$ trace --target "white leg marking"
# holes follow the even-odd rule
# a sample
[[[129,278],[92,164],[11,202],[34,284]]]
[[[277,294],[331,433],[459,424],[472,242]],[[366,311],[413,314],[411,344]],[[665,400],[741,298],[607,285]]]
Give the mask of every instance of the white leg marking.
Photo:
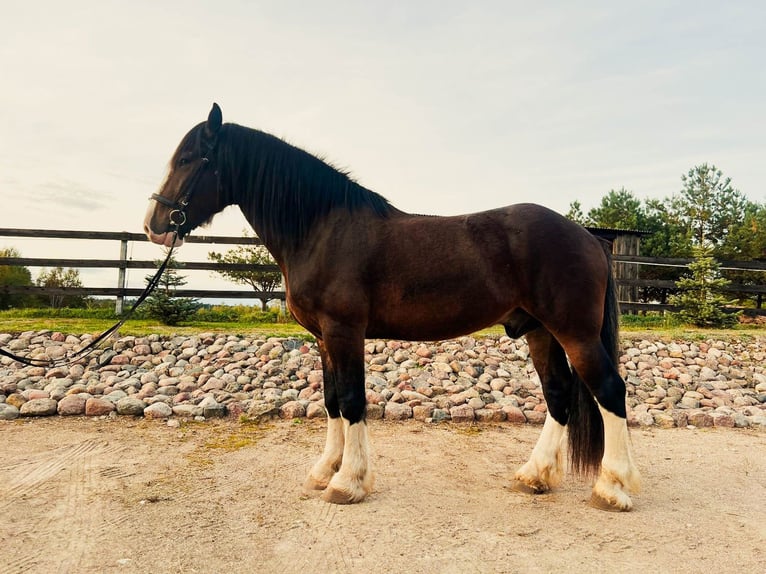
[[[373,488],[374,477],[370,469],[370,457],[367,427],[365,422],[351,424],[346,420],[342,418],[345,438],[341,467],[331,480],[322,497],[325,501],[341,504],[346,504],[361,501]]]
[[[563,476],[562,453],[562,441],[565,427],[559,423],[548,413],[541,433],[528,461],[515,473],[515,479],[536,493],[546,492],[560,483]]]
[[[304,487],[309,490],[324,490],[327,486],[333,476],[341,466],[344,448],[344,426],[341,418],[328,418],[326,444],[322,455],[312,468],[306,481]]]
[[[604,422],[604,454],[600,474],[593,489],[594,501],[598,506],[603,507],[604,502],[610,509],[626,511],[632,509],[632,501],[626,492],[637,492],[640,488],[640,475],[632,460],[626,419],[617,416],[598,405]]]

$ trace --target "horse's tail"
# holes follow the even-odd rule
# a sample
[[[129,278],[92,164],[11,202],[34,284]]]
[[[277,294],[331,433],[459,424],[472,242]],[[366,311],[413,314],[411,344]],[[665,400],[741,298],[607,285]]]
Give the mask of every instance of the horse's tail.
[[[599,471],[604,449],[604,430],[602,417],[593,395],[573,368],[574,388],[572,393],[568,421],[568,434],[570,466],[574,472],[587,476],[594,475]],[[619,308],[616,284],[612,269],[611,245],[602,240],[608,263],[608,270],[603,319],[600,336],[602,344],[616,369],[619,358]]]

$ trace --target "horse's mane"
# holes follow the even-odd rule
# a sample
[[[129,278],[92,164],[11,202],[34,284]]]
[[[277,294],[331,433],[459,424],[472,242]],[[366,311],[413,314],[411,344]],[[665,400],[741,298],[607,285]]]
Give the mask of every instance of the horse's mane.
[[[218,155],[223,180],[238,197],[233,198],[241,207],[246,217],[265,240],[278,242],[285,247],[296,247],[304,240],[313,226],[337,208],[343,208],[352,213],[367,209],[379,217],[387,217],[395,210],[385,198],[361,186],[346,173],[315,156],[267,133],[234,124],[224,124],[221,129]]]

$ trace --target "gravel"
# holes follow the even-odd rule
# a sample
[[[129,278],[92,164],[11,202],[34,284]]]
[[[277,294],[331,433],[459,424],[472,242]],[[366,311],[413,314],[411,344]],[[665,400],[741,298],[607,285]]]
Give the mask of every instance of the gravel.
[[[196,336],[171,336],[123,337],[75,364],[51,368],[29,367],[4,357],[0,358],[0,420],[39,416],[141,416],[154,419],[203,419],[221,417],[279,417],[292,419],[324,417],[320,352],[314,343],[294,338],[260,339],[204,332]],[[546,415],[545,401],[525,341],[498,336],[478,338],[469,337],[434,343],[370,340],[365,346],[368,417],[398,420],[413,418],[427,422],[543,423]],[[619,369],[626,382],[629,425],[638,426],[683,427],[752,427],[766,430],[766,337],[697,341],[631,338],[630,334],[624,337]],[[61,358],[87,344],[93,338],[45,331],[0,335],[0,346],[34,358]]]

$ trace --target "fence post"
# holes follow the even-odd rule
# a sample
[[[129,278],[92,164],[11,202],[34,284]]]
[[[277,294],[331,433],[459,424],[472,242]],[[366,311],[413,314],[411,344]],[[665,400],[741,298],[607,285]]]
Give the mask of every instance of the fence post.
[[[126,270],[128,239],[122,239],[120,247],[120,266],[118,269],[118,283],[117,288],[123,290],[126,288]],[[115,314],[119,316],[123,313],[124,296],[121,293],[116,296],[115,310]]]
[[[286,298],[279,299],[280,307],[280,313],[281,317],[287,317],[287,309]],[[280,281],[280,289],[286,292],[286,288],[285,277],[282,273]]]

